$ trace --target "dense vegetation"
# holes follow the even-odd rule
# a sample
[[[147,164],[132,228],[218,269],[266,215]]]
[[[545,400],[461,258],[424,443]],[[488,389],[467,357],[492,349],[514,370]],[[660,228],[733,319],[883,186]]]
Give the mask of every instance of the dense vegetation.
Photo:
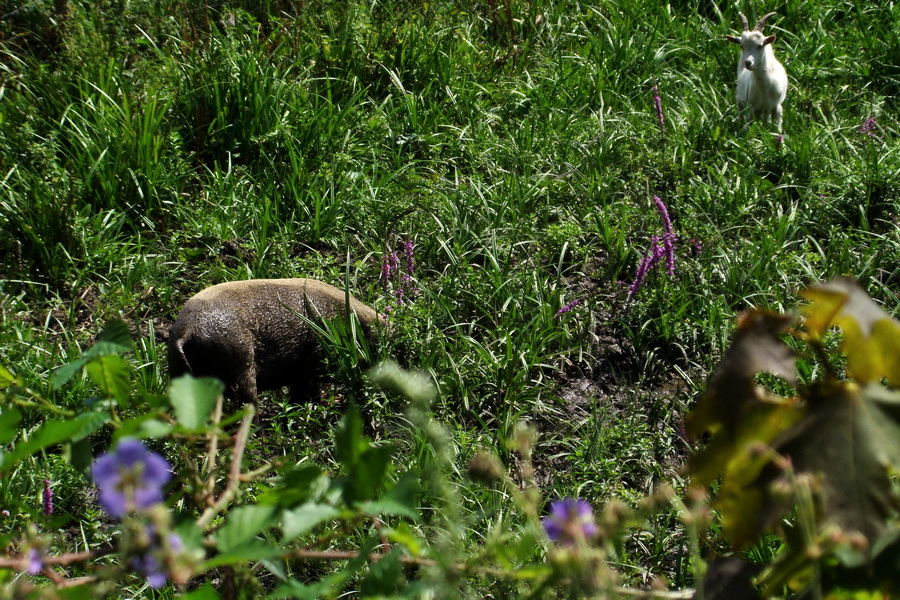
[[[464,2],[120,1],[4,2],[0,23],[0,362],[7,370],[0,442],[18,448],[55,417],[113,404],[110,421],[67,432],[64,446],[34,443],[2,477],[0,534],[5,546],[51,531],[60,552],[95,549],[111,540],[114,522],[99,516],[89,465],[127,434],[145,437],[182,472],[192,459],[175,440],[206,440],[205,419],[185,416],[184,397],[172,395],[181,431],[140,429],[136,421],[163,409],[168,387],[164,349],[169,326],[186,299],[208,285],[237,279],[306,276],[342,286],[390,317],[374,359],[390,357],[427,376],[435,387],[432,406],[407,412],[408,385],[375,387],[343,331],[326,330],[336,382],[317,405],[297,406],[283,393],[266,394],[244,439],[236,416],[227,432],[246,442],[246,469],[302,464],[337,473],[363,472],[386,457],[377,442],[394,443],[386,481],[420,481],[409,493],[426,520],[392,528],[394,544],[437,531],[438,547],[455,558],[478,546],[485,569],[454,581],[448,567],[434,585],[449,597],[551,595],[554,588],[492,574],[543,559],[545,547],[532,527],[544,500],[568,496],[588,500],[617,534],[603,556],[616,564],[623,585],[693,587],[707,560],[731,551],[722,530],[678,517],[702,511],[669,501],[686,487],[680,471],[692,443],[681,424],[726,350],[738,314],[753,306],[786,312],[798,303],[797,289],[839,275],[851,275],[890,313],[900,304],[900,161],[896,127],[900,80],[900,7],[864,2],[787,0],[774,6],[641,0]],[[750,17],[775,9],[768,26],[791,80],[782,135],[760,123],[743,130],[733,99],[737,50],[723,39],[737,27],[739,9]],[[212,565],[198,583],[228,580],[232,590],[281,589],[290,576],[315,582],[346,567],[340,560],[247,568],[235,561]],[[348,518],[331,538],[315,530],[319,550],[366,548],[373,523]],[[250,504],[278,486],[262,471],[234,500]],[[497,478],[493,456],[512,479],[487,484],[466,474],[473,457]],[[764,564],[778,551],[776,540],[744,547],[743,556]],[[822,362],[800,360],[800,385],[823,375]],[[98,369],[119,373],[127,362],[130,380],[98,387]],[[58,374],[90,348],[108,321],[106,348]],[[45,479],[53,485],[54,512],[42,516]],[[617,522],[615,498],[638,510]],[[269,514],[258,518],[251,535],[270,531]],[[648,257],[657,257],[641,282],[634,280]],[[395,593],[370,582],[370,595]],[[176,503],[186,515],[191,491]],[[433,574],[424,562],[403,567]]]

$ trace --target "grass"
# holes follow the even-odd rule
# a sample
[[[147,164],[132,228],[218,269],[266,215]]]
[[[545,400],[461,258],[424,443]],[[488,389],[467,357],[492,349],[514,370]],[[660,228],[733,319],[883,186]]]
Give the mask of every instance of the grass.
[[[309,276],[340,285],[348,275],[353,294],[379,309],[394,308],[382,351],[432,375],[441,393],[437,413],[449,429],[458,472],[478,448],[492,448],[509,461],[519,420],[538,424],[538,477],[546,496],[580,495],[599,505],[615,496],[634,501],[664,479],[680,484],[676,469],[686,450],[679,424],[724,349],[736,315],[748,306],[793,307],[798,286],[841,274],[854,276],[889,310],[897,306],[900,184],[896,115],[900,86],[900,8],[853,2],[788,0],[770,23],[791,79],[782,142],[763,124],[742,131],[732,102],[736,53],[722,38],[737,25],[737,10],[702,1],[663,4],[647,1],[458,3],[227,1],[204,4],[165,0],[122,3],[70,2],[67,20],[53,26],[51,2],[29,2],[0,22],[0,306],[0,364],[11,367],[30,387],[45,389],[52,370],[86,347],[109,317],[122,316],[138,335],[139,383],[156,394],[166,389],[164,335],[184,301],[205,286],[234,279]],[[279,392],[269,396],[263,453],[293,454],[318,459],[339,408],[292,406]],[[633,546],[620,558],[637,572],[664,571],[671,581],[690,584],[686,562],[666,555],[685,541],[672,520],[661,524],[653,543]],[[665,201],[677,235],[675,276],[658,269],[632,298],[627,291],[661,224],[652,197]],[[402,306],[380,280],[382,258],[409,240],[415,245],[415,297]],[[491,519],[506,520],[503,501],[460,476],[457,493],[471,503],[471,537]],[[378,436],[391,437],[406,429],[397,404],[369,389],[362,399]],[[20,467],[80,488],[63,462],[49,455],[44,463]],[[93,394],[86,379],[52,394],[71,407]],[[429,462],[411,440],[400,459],[414,469]],[[36,497],[42,478],[35,475],[16,490]],[[666,126],[658,125],[652,86],[658,86]],[[878,123],[870,135],[859,130],[870,116]],[[562,316],[556,311],[576,298],[583,302]],[[74,504],[70,518],[81,522],[84,508]]]

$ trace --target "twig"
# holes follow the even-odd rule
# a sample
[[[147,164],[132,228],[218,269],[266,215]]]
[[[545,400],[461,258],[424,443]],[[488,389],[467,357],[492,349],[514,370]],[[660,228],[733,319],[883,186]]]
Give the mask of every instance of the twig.
[[[213,518],[227,506],[238,492],[239,484],[241,477],[241,467],[242,459],[250,429],[255,413],[255,407],[251,403],[244,406],[245,413],[239,430],[235,437],[235,441],[229,481],[224,491],[214,505],[206,509],[197,521],[197,525],[202,529],[209,525]]]

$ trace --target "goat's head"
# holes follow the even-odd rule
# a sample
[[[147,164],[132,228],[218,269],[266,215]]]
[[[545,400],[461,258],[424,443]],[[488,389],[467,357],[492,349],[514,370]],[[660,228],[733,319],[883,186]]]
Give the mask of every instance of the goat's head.
[[[743,31],[740,37],[729,35],[725,36],[727,40],[741,46],[742,52],[740,62],[747,70],[753,71],[760,62],[764,55],[765,47],[776,40],[776,35],[766,36],[761,32],[766,21],[769,17],[777,13],[771,12],[760,18],[754,28],[751,31],[746,16],[739,12],[739,14],[743,27]]]

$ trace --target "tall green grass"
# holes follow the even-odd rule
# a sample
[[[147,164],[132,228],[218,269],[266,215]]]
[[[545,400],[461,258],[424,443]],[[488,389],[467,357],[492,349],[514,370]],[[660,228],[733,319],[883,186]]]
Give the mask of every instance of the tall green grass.
[[[122,314],[140,333],[141,384],[160,393],[165,383],[164,334],[184,299],[206,286],[232,279],[309,276],[340,284],[349,271],[353,294],[380,309],[394,308],[383,349],[433,376],[460,465],[479,447],[491,447],[507,458],[520,419],[539,423],[545,494],[634,497],[674,474],[683,449],[679,421],[726,344],[735,315],[748,306],[790,307],[799,286],[839,274],[852,275],[891,310],[897,305],[900,183],[896,114],[900,95],[900,8],[859,2],[790,0],[777,6],[775,50],[791,76],[782,141],[771,127],[755,124],[743,132],[732,100],[737,54],[722,37],[736,28],[738,9],[753,17],[758,7],[697,1],[601,0],[594,2],[271,2],[142,0],[128,3],[70,1],[67,21],[52,25],[50,2],[34,2],[0,21],[0,316],[0,359],[36,388],[46,386],[50,372],[94,338],[104,318]],[[334,410],[292,407],[278,392],[266,401],[279,408],[264,425],[267,442],[291,454],[298,430],[322,433]],[[635,295],[627,293],[639,264],[663,230],[652,197],[665,201],[677,236],[675,274],[659,267]],[[381,260],[408,239],[415,244],[417,294],[401,307],[379,280]],[[664,555],[684,539],[674,530],[650,553],[634,547],[626,557],[641,569],[661,565],[677,581],[687,574]],[[460,478],[458,494],[472,498],[472,528],[503,511],[503,501]],[[399,427],[395,408],[369,389],[370,416],[388,436]],[[70,404],[91,396],[84,380],[68,390]],[[652,86],[658,86],[666,124],[659,127]],[[424,468],[427,461],[410,446],[405,459]],[[878,123],[869,136],[859,128],[871,117]],[[575,299],[583,301],[567,314],[556,312]]]

